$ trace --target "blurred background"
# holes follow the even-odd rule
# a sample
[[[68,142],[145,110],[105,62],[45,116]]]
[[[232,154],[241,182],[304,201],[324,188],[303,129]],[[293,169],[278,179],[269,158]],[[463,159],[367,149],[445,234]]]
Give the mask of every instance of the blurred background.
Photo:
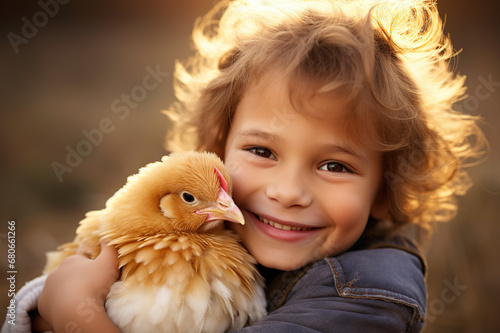
[[[147,163],[157,160],[164,154],[163,143],[168,124],[161,112],[173,103],[172,74],[175,59],[184,59],[191,54],[190,34],[194,21],[214,4],[213,0],[78,1],[60,0],[63,4],[41,6],[55,0],[27,1],[3,1],[1,11],[0,84],[0,272],[0,314],[3,318],[9,300],[7,274],[7,241],[8,221],[16,221],[16,287],[39,275],[45,261],[45,252],[72,238],[78,223],[88,210],[103,208],[105,200],[124,184],[128,176]],[[459,214],[454,221],[440,226],[426,251],[429,263],[428,287],[429,299],[427,332],[497,332],[500,323],[500,184],[500,45],[499,2],[486,0],[466,1],[440,0],[438,5],[456,49],[463,49],[454,65],[459,73],[466,74],[469,97],[456,107],[467,113],[483,116],[485,120],[482,126],[491,144],[491,153],[487,161],[473,170],[474,187],[460,201]]]

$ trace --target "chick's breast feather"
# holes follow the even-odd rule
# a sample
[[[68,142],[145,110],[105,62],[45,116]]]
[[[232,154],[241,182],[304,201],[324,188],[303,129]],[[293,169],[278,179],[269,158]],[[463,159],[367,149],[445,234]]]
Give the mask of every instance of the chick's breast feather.
[[[214,153],[184,152],[164,156],[161,162],[152,163],[140,169],[138,174],[129,177],[127,183],[106,202],[106,209],[88,212],[78,228],[73,242],[62,245],[57,252],[49,253],[45,273],[52,271],[63,258],[76,252],[79,248],[93,257],[98,255],[100,242],[107,241],[118,250],[121,272],[120,280],[112,286],[106,302],[106,309],[110,317],[123,332],[224,332],[231,329],[237,329],[261,319],[265,314],[265,299],[262,279],[255,267],[255,261],[242,246],[237,235],[224,227],[224,221],[244,224],[243,216],[231,198],[232,186],[229,174],[222,161]]]

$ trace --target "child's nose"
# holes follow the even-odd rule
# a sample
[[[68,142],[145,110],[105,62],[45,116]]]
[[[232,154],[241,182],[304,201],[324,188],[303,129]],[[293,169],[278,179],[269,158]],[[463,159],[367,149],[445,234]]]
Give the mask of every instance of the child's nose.
[[[277,201],[284,207],[289,208],[294,206],[299,207],[308,207],[312,202],[312,195],[309,190],[309,187],[304,178],[292,173],[282,172],[279,176],[275,177],[271,183],[270,182],[266,188],[266,194],[269,199]]]

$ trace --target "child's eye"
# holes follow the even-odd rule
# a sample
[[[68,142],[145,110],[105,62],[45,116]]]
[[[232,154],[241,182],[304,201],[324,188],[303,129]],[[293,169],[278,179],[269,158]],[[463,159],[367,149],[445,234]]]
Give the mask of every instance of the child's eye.
[[[265,158],[276,159],[276,158],[272,152],[268,149],[263,147],[254,147],[247,149],[247,150],[258,156]]]
[[[320,166],[319,170],[321,170],[338,173],[342,173],[346,172],[348,173],[352,173],[352,170],[347,167],[343,164],[338,162],[329,162]]]

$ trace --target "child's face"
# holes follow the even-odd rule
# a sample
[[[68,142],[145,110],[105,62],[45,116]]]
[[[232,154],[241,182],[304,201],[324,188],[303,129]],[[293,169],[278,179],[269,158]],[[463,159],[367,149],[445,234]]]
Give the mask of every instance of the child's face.
[[[325,256],[338,254],[353,245],[363,232],[370,214],[376,218],[386,214],[385,201],[378,196],[382,177],[381,164],[381,154],[348,139],[344,133],[342,100],[326,94],[307,99],[311,95],[298,96],[305,108],[299,113],[290,103],[286,80],[278,70],[266,75],[254,85],[246,90],[235,113],[228,136],[225,151],[225,161],[232,176],[234,187],[233,197],[245,216],[246,222],[244,226],[231,224],[231,228],[241,236],[245,245],[251,253],[262,265],[283,270],[292,270]]]

